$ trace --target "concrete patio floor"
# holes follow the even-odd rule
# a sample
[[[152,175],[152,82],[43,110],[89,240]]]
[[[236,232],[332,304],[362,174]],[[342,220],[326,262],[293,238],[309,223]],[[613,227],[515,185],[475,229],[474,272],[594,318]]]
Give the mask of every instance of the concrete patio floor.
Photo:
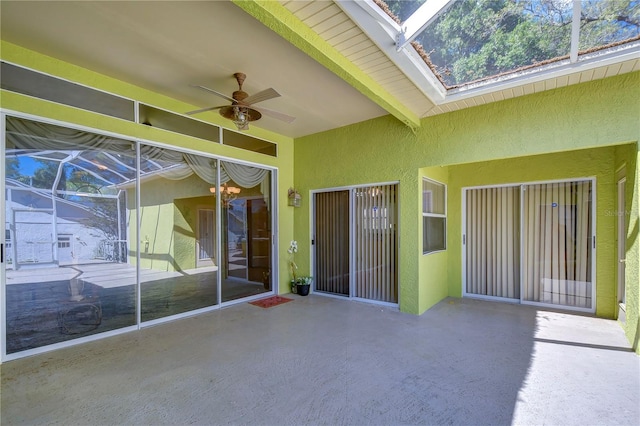
[[[395,425],[399,424],[522,425],[640,425],[640,358],[632,352],[619,325],[614,321],[523,306],[466,299],[447,299],[420,316],[406,315],[390,308],[314,295],[306,297],[290,296],[294,301],[266,309],[244,303],[194,317],[2,364],[1,422],[3,426],[21,424],[106,425],[201,425],[235,424],[240,425]]]

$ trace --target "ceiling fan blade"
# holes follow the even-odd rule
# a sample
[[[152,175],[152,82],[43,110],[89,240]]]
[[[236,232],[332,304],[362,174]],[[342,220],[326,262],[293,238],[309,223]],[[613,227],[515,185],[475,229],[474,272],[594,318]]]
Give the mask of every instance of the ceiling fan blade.
[[[209,88],[199,85],[191,85],[191,87],[199,88],[203,90],[207,91],[216,95],[220,97],[230,101],[230,102],[234,102],[234,99],[226,95]]]
[[[283,121],[290,124],[297,118],[280,112],[268,109],[261,107],[257,107],[252,105],[251,108],[256,110],[264,115]]]
[[[223,105],[225,106],[221,106],[209,107],[196,110],[187,112],[184,114],[188,115],[192,115],[197,114],[203,112],[209,111],[222,108],[227,105]]]
[[[248,97],[242,100],[242,103],[249,105],[259,102],[274,98],[282,96],[274,89],[271,88],[264,90]]]

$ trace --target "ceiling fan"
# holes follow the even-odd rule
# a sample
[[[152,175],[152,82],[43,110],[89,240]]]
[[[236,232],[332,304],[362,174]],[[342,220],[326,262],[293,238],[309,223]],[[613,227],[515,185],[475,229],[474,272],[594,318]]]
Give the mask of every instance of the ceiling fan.
[[[250,95],[242,90],[243,83],[246,78],[246,74],[238,72],[234,74],[238,84],[239,90],[233,92],[232,97],[228,96],[209,88],[203,86],[197,85],[192,86],[212,93],[231,102],[231,105],[214,106],[186,112],[187,116],[203,112],[219,109],[220,115],[228,119],[232,120],[239,130],[247,130],[249,127],[249,122],[259,120],[263,114],[291,124],[296,118],[286,114],[260,107],[255,107],[254,104],[260,102],[281,96],[275,89],[271,88],[262,91],[250,96]]]

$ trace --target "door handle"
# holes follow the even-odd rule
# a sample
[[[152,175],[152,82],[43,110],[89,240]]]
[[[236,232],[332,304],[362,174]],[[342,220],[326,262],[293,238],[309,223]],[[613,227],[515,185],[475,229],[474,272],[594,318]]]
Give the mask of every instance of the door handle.
[[[619,263],[626,263],[626,259],[619,259]]]

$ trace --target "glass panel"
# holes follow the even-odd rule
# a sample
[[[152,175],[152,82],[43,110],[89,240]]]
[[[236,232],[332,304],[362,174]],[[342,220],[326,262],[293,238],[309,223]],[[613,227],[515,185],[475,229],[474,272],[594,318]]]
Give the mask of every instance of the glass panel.
[[[222,255],[224,259],[222,281],[222,302],[267,292],[272,290],[271,268],[272,250],[272,232],[271,225],[272,221],[270,188],[271,182],[271,171],[222,161],[221,184],[216,193],[221,195],[222,219]]]
[[[101,163],[102,159],[119,158],[128,163],[136,161],[131,142],[23,119],[7,118],[6,125],[5,193],[7,252],[5,296],[6,304],[6,350],[9,354],[133,325],[136,321],[135,270],[130,261],[127,213],[130,201],[126,191],[135,191],[135,184]]]
[[[397,235],[396,231],[397,211],[397,185],[378,186],[355,188],[354,227],[354,266],[355,270],[353,296],[363,298],[393,303],[398,303],[397,260]]]
[[[429,180],[423,179],[423,213],[430,213],[443,215],[446,213],[445,200],[445,185]]]
[[[613,43],[640,37],[640,2],[636,1],[622,0],[582,0],[581,28],[579,46],[579,50],[582,51],[593,48],[604,47]]]
[[[466,190],[465,245],[466,270],[465,283],[466,293],[503,298],[520,299],[520,186],[509,187],[483,188]]]
[[[443,217],[424,216],[423,219],[423,253],[429,253],[434,251],[445,250],[446,248],[446,219]]]
[[[314,195],[315,239],[315,267],[314,278],[315,290],[349,297],[350,273],[350,249],[349,190],[319,193]]]
[[[572,2],[557,0],[483,0],[461,0],[456,2],[432,24],[415,39],[422,47],[422,55],[434,72],[448,88],[510,72],[521,68],[538,65],[546,61],[568,55],[570,50],[570,43],[572,12]]]
[[[277,156],[277,145],[273,143],[252,137],[248,135],[241,133],[223,129],[223,144],[247,150],[272,156]]]
[[[569,182],[532,185],[525,186],[524,197],[524,234],[523,267],[524,271],[523,300],[590,309],[593,305],[593,289],[591,271],[592,255],[591,182]]]
[[[406,21],[422,4],[426,3],[426,0],[416,0],[412,1],[402,0],[386,0],[382,2],[379,2],[387,5],[388,9],[387,13],[391,12],[392,16],[396,17],[402,22]]]
[[[141,320],[148,321],[211,306],[217,304],[217,283],[218,263],[213,250],[216,232],[215,202],[211,189],[216,187],[216,160],[191,154],[141,144],[140,156],[159,170],[141,178],[140,191],[140,242]]]
[[[3,77],[0,81],[0,87],[3,89],[83,109],[96,112],[131,121],[134,121],[134,102],[120,97],[43,74],[10,64],[1,61],[0,66],[0,73]]]
[[[219,143],[220,135],[219,127],[214,125],[156,108],[143,104],[139,104],[139,122],[146,125],[199,138]]]

